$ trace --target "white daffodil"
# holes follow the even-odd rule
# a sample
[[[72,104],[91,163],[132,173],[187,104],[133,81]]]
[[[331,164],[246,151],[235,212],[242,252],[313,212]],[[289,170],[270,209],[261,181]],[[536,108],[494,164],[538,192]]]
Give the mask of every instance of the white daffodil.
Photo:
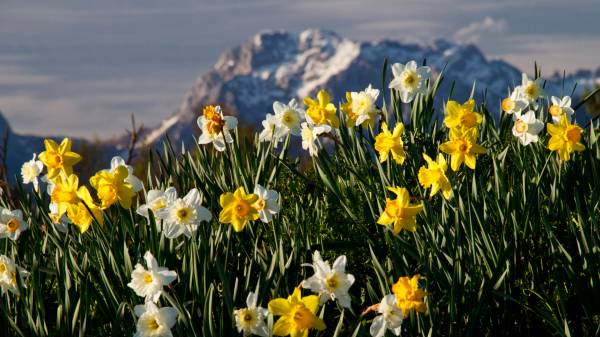
[[[550,106],[548,110],[551,116],[554,123],[557,124],[560,120],[563,114],[565,114],[570,123],[574,114],[574,110],[571,106],[571,96],[565,96],[561,99],[555,96],[551,96],[551,101],[552,105]]]
[[[142,305],[137,305],[134,307],[134,311],[138,319],[136,326],[136,332],[133,337],[173,337],[171,330],[176,323],[178,314],[176,308],[168,307],[158,308],[155,303],[150,301]]]
[[[538,134],[540,133],[544,126],[543,122],[537,119],[533,110],[529,110],[528,112],[522,115],[518,113],[515,115],[516,119],[514,124],[512,130],[513,135],[518,138],[522,145],[527,145],[533,142],[538,142]]]
[[[272,142],[274,148],[277,148],[278,144],[286,134],[286,130],[280,123],[280,122],[276,116],[271,114],[267,114],[265,120],[262,121],[263,129],[259,135],[259,142]]]
[[[326,133],[331,131],[331,127],[325,124],[317,126],[314,126],[312,123],[304,122],[301,124],[302,130],[301,129],[302,143],[302,148],[309,151],[310,156],[317,156],[319,148],[317,142],[318,136],[321,134]]]
[[[268,314],[268,310],[262,307],[257,307],[257,296],[253,292],[249,292],[246,302],[247,306],[246,308],[234,310],[234,314],[236,325],[238,332],[243,332],[243,336],[257,335],[265,337],[269,336],[268,330],[264,320]]]
[[[148,269],[144,268],[140,263],[136,264],[135,269],[131,272],[132,281],[127,285],[135,291],[138,296],[145,297],[145,301],[152,301],[156,303],[160,297],[163,287],[171,283],[177,278],[177,274],[175,271],[171,271],[164,267],[159,267],[157,261],[151,253],[147,251],[144,256]]]
[[[223,114],[220,106],[213,107],[209,106],[204,109],[203,115],[198,118],[197,123],[202,132],[202,133],[198,140],[199,144],[207,144],[212,143],[217,151],[224,151],[226,148],[226,143],[232,143],[233,139],[230,133],[231,130],[237,127],[237,118],[230,116],[223,116]]]
[[[112,157],[110,171],[113,174],[117,168],[121,166],[126,167],[128,171],[128,176],[124,181],[131,184],[134,192],[138,192],[143,189],[143,184],[140,179],[136,177],[133,173],[133,167],[127,164],[123,158],[119,156]]]
[[[399,91],[402,102],[407,103],[411,102],[417,94],[426,94],[428,89],[426,83],[426,81],[430,78],[431,68],[427,66],[417,67],[416,61],[412,60],[405,65],[398,63],[392,64],[392,71],[394,78],[389,84],[389,88],[398,90]]]
[[[349,308],[351,305],[351,300],[348,291],[351,285],[355,282],[354,275],[345,273],[346,261],[346,256],[342,255],[336,259],[332,268],[328,261],[323,261],[318,250],[313,253],[313,265],[306,264],[314,269],[315,274],[306,280],[302,281],[301,286],[314,292],[319,294],[321,305],[330,300],[337,300],[342,307]]]
[[[378,110],[375,104],[377,100],[379,94],[379,90],[374,88],[370,85],[363,91],[350,93],[351,99],[351,110],[356,118],[355,126],[361,125],[364,121],[374,120],[375,115]]]
[[[520,86],[514,89],[509,97],[503,99],[501,103],[501,107],[504,112],[508,114],[513,115],[517,113],[521,113],[528,105],[528,101],[524,98]]]
[[[160,190],[154,189],[147,192],[146,199],[146,204],[142,204],[136,211],[139,215],[149,218],[149,210],[151,210],[156,217],[158,212],[168,207],[173,202],[177,199],[177,190],[173,187],[169,187],[165,190]]]
[[[254,194],[258,195],[259,199],[254,203],[253,207],[259,212],[261,222],[267,223],[271,221],[274,215],[280,211],[279,198],[279,194],[274,190],[269,190],[258,184],[257,183],[254,189]]]
[[[27,222],[23,220],[23,215],[21,210],[14,210],[2,209],[0,212],[0,238],[8,238],[14,241],[17,240],[21,233],[28,228]]]
[[[49,205],[49,209],[50,211],[49,216],[51,219],[54,225],[59,232],[64,233],[68,232],[68,225],[72,223],[71,222],[68,217],[66,213],[60,216],[59,217],[58,206],[56,203],[50,203]]]
[[[401,332],[401,326],[403,319],[402,311],[396,304],[396,297],[392,294],[387,294],[378,306],[377,312],[381,314],[374,319],[370,328],[370,334],[374,337],[381,337],[385,336],[386,330],[391,330],[394,335],[399,336]]]
[[[16,265],[14,261],[5,255],[0,255],[0,286],[3,294],[9,291],[16,295],[20,294],[17,281],[17,277],[19,277],[22,284],[25,286],[25,279],[29,276],[29,272],[22,268]]]
[[[301,123],[303,122],[305,113],[298,105],[297,101],[293,98],[287,105],[282,103],[283,102],[275,101],[273,104],[273,110],[281,126],[285,129],[286,133],[291,133],[292,135],[299,136],[301,133]]]
[[[201,205],[201,196],[198,190],[194,188],[183,198],[178,198],[171,203],[168,207],[156,212],[158,217],[164,220],[162,230],[167,238],[175,238],[183,234],[188,237],[191,237],[192,233],[196,231],[200,222],[204,221],[208,222],[212,219],[212,215],[209,210]]]
[[[22,179],[24,184],[32,183],[35,191],[37,192],[39,189],[39,180],[38,178],[41,173],[43,169],[43,163],[35,158],[38,156],[34,153],[31,160],[24,163],[21,168],[21,173]]]
[[[542,87],[543,85],[543,80],[540,78],[533,80],[529,79],[527,74],[522,73],[522,82],[520,86],[515,89],[519,90],[522,94],[523,98],[527,100],[527,101],[535,106],[538,98],[544,97],[545,94]]]

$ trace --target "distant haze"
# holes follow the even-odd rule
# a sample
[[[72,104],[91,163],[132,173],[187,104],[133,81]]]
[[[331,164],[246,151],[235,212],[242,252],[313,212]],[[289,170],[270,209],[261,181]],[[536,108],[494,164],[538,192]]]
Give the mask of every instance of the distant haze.
[[[119,136],[129,125],[129,114],[134,113],[139,121],[148,126],[155,126],[174,111],[197,77],[211,67],[224,49],[240,44],[259,31],[269,29],[302,30],[309,27],[326,28],[354,40],[394,39],[425,44],[439,38],[477,44],[489,58],[501,58],[531,73],[534,59],[540,63],[545,74],[561,70],[574,71],[581,68],[597,69],[600,64],[600,36],[597,23],[600,16],[600,7],[595,0],[551,1],[476,0],[354,1],[283,1],[279,0],[227,1],[158,0],[46,1],[3,0],[0,4],[0,108],[16,132],[38,134],[64,134],[89,138]]]

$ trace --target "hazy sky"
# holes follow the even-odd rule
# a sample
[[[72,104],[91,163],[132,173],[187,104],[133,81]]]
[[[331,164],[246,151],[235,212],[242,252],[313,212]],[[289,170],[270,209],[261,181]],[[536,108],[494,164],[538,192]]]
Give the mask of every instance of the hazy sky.
[[[59,133],[90,138],[95,136],[106,137],[119,134],[129,126],[129,115],[134,112],[138,120],[149,126],[156,124],[174,111],[197,77],[213,65],[222,50],[243,42],[262,29],[284,29],[297,32],[307,28],[326,28],[353,39],[390,39],[427,43],[440,37],[478,44],[489,58],[502,58],[528,71],[532,70],[533,60],[538,60],[545,72],[564,69],[593,68],[600,66],[600,6],[598,0],[502,0],[326,1],[245,0],[241,1],[145,0],[0,0],[0,108],[15,130],[22,133],[53,134]]]

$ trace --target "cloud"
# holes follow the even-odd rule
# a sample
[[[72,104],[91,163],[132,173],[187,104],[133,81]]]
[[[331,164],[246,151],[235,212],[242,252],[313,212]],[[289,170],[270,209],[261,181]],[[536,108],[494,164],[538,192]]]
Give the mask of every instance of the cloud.
[[[484,37],[491,35],[499,35],[506,32],[508,28],[507,22],[503,19],[495,19],[487,15],[483,20],[470,23],[470,24],[457,30],[454,35],[454,39],[460,43],[471,44],[477,43]]]

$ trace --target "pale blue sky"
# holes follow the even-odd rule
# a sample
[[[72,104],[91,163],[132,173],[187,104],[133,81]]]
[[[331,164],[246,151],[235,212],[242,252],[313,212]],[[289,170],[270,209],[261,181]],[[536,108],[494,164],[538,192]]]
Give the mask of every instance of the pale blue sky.
[[[353,39],[393,39],[424,43],[440,38],[455,39],[477,43],[489,58],[502,58],[526,70],[531,70],[534,58],[546,73],[556,70],[572,71],[579,68],[598,68],[600,64],[600,36],[597,23],[600,18],[600,6],[597,0],[547,1],[537,0],[505,0],[323,1],[244,0],[240,1],[147,0],[27,0],[1,0],[0,5],[0,108],[16,131],[40,134],[64,134],[89,137],[118,135],[127,127],[131,112],[147,126],[152,126],[172,113],[196,78],[212,65],[222,50],[243,42],[262,29],[284,29],[297,32],[307,28],[326,28]]]

